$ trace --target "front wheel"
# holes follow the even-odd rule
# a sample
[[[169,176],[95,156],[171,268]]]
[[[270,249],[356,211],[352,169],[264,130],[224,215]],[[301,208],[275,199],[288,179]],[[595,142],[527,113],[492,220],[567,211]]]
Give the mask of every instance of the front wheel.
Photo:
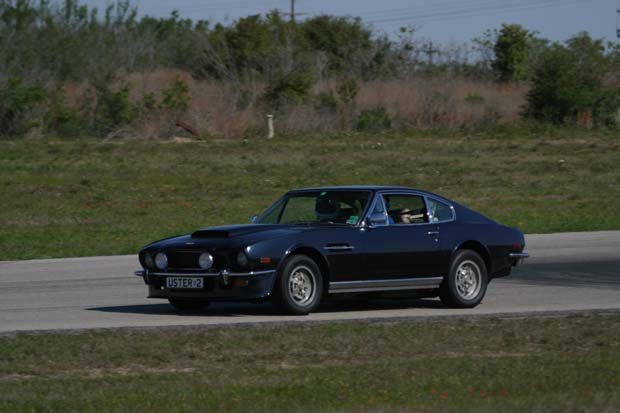
[[[296,315],[304,315],[309,313],[317,308],[320,302],[323,289],[323,280],[321,272],[314,260],[304,255],[294,255],[286,261],[276,281],[274,298],[276,306],[286,313]]]
[[[175,299],[169,299],[169,303],[176,309],[183,312],[194,312],[199,311],[209,306],[210,302],[206,301],[190,301]]]
[[[439,294],[441,300],[444,305],[455,308],[472,308],[478,305],[482,300],[486,292],[488,282],[488,278],[486,266],[480,255],[473,251],[469,250],[462,250],[457,252],[452,262],[448,276],[443,281],[440,287]]]

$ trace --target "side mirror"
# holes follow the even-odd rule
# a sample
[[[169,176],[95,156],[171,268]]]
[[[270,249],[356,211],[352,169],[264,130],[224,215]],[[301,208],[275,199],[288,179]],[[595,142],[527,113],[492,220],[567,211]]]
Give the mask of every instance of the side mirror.
[[[367,219],[367,220],[369,227],[380,226],[389,224],[388,223],[388,222],[386,214],[382,212],[376,212],[371,214],[370,214]]]
[[[252,215],[250,218],[250,222],[253,223],[257,223],[258,221],[258,216],[256,215]]]

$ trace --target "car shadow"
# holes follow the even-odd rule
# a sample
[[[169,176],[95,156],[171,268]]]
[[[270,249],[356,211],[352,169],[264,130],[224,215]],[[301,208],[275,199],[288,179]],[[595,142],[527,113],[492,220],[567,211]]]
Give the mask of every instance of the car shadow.
[[[183,312],[177,310],[167,303],[142,304],[136,305],[92,307],[85,310],[94,311],[109,313],[179,316],[237,317],[244,316],[283,316],[278,310],[268,302],[257,304],[238,302],[215,302],[203,310]],[[421,308],[444,308],[438,299],[365,299],[361,301],[350,299],[339,299],[331,300],[321,304],[315,313],[347,312],[369,312],[381,310],[391,310]]]
[[[605,261],[569,262],[555,263],[534,263],[516,267],[510,277],[505,278],[508,282],[554,286],[598,288],[607,289],[620,289],[620,272],[617,270],[620,265],[620,260],[607,260]]]

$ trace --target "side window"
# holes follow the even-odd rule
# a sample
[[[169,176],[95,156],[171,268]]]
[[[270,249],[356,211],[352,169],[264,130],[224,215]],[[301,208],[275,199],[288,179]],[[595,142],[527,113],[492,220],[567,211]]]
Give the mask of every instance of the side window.
[[[428,197],[428,201],[430,210],[430,214],[432,222],[448,221],[453,219],[454,215],[453,211],[450,206],[444,203],[434,199]]]
[[[428,222],[428,216],[423,196],[413,195],[384,195],[385,206],[388,212],[389,222],[396,225],[403,224],[419,224]]]

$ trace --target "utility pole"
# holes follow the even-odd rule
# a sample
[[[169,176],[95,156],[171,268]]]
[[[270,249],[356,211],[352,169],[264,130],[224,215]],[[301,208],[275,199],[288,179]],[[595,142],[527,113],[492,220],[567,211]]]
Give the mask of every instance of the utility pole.
[[[435,49],[432,42],[428,42],[424,47],[422,50],[427,56],[429,66],[433,64],[433,55],[440,51],[437,49]]]
[[[620,40],[620,9],[618,9],[617,12],[617,36]]]
[[[294,24],[295,22],[295,17],[307,14],[308,13],[297,13],[295,10],[295,1],[297,0],[290,0],[290,12],[288,13],[283,13],[283,15],[287,15],[290,16],[290,22]]]

